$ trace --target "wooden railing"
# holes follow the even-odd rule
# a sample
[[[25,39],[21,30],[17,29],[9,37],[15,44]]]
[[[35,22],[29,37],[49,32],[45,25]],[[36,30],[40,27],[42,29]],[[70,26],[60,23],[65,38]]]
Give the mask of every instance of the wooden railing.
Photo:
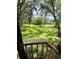
[[[45,40],[32,40],[27,42],[26,42],[23,44],[25,51],[28,56],[28,59],[58,59],[58,51],[54,46],[50,44]]]

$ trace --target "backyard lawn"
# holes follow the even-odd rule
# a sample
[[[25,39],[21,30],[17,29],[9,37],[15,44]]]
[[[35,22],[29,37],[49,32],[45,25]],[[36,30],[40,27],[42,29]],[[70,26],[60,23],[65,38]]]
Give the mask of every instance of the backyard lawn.
[[[59,42],[59,38],[57,36],[57,29],[53,26],[55,25],[46,25],[48,24],[44,25],[37,25],[29,24],[31,25],[25,24],[22,25],[24,26],[21,26],[21,27],[22,36],[23,40],[37,39],[45,39],[49,41],[49,42],[55,44],[56,46]]]

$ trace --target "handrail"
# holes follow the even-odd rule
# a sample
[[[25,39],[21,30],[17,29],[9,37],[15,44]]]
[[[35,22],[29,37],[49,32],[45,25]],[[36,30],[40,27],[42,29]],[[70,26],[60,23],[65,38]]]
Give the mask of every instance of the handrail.
[[[42,40],[38,39],[33,39],[35,40],[27,41],[22,45],[24,46],[29,45],[42,44],[46,44],[50,47],[56,51],[56,53],[60,53],[59,52],[54,45],[49,43],[48,41],[43,39],[44,40],[40,39]]]
[[[50,55],[50,53],[55,53],[56,54],[56,57],[58,55],[59,52],[58,51],[55,47],[55,46],[49,43],[47,40],[44,40],[44,39],[42,40],[42,39],[39,40],[39,39],[34,39],[29,41],[24,41],[23,45],[25,47],[25,50],[27,50],[26,53],[29,54],[27,53],[28,50],[27,49],[28,47],[29,46],[31,48],[31,55],[30,55],[32,58],[31,59],[33,59],[33,45],[36,45],[37,46],[37,59],[39,59],[39,57],[38,57],[38,45],[40,45],[41,44],[41,47],[42,47],[42,55],[41,55],[42,58],[45,59],[46,57],[45,57],[47,55],[48,56],[48,59],[51,59],[49,58],[50,56],[48,56],[48,55]],[[46,50],[47,52],[45,52],[46,53],[46,55],[44,55],[44,50],[46,48]],[[50,53],[48,54],[48,50]],[[57,59],[57,58],[54,58],[54,59]],[[48,48],[50,48],[50,50]],[[46,47],[47,47],[47,48]],[[51,52],[50,51],[51,51]],[[54,57],[55,57],[55,56]]]
[[[48,42],[46,42],[47,45],[56,51],[56,53],[60,53],[59,52],[54,45],[53,45]]]

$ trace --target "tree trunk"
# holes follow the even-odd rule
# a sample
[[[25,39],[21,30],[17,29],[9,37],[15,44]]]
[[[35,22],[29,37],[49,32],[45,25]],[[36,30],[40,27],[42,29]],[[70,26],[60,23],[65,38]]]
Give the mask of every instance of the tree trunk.
[[[44,25],[46,24],[46,19],[47,11],[45,14]]]
[[[54,1],[51,0],[51,4],[53,8],[53,10],[54,12],[52,13],[54,18],[57,25],[58,31],[58,37],[62,38],[61,37],[61,35],[60,26],[55,14]]]
[[[18,21],[17,26],[17,48],[20,59],[28,59],[28,58],[22,45],[23,43],[21,33],[19,23]]]

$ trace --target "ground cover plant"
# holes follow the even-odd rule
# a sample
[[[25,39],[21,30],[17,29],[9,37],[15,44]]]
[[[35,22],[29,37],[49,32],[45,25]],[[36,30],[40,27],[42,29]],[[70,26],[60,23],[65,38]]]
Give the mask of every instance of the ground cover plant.
[[[40,39],[45,39],[49,41],[49,42],[55,44],[56,46],[59,42],[59,38],[57,36],[57,28],[54,27],[54,25],[36,25],[30,24],[32,25],[24,24],[21,28],[22,36],[23,40],[24,40],[37,39],[35,38]]]

